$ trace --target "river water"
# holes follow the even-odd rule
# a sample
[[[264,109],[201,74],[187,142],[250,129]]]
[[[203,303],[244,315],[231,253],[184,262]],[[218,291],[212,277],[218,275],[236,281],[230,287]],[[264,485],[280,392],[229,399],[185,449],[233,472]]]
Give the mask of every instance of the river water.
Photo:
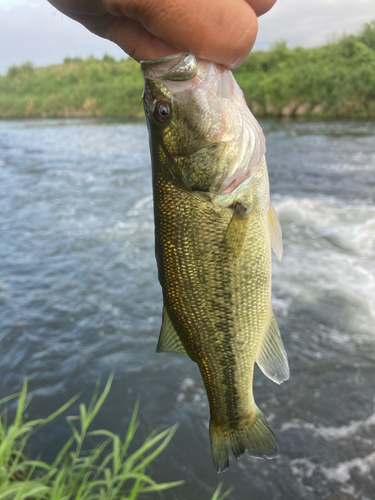
[[[232,458],[229,471],[218,477],[212,466],[208,430],[208,404],[197,366],[185,356],[155,352],[161,321],[161,294],[154,255],[151,176],[147,131],[145,124],[92,120],[0,121],[0,260],[1,264],[0,301],[1,312],[0,355],[1,396],[17,391],[26,375],[32,400],[28,412],[31,417],[44,417],[81,390],[81,401],[88,403],[99,375],[104,382],[113,369],[116,373],[111,392],[95,423],[123,436],[137,398],[141,398],[139,417],[141,424],[134,443],[139,445],[151,430],[179,423],[179,429],[167,449],[150,467],[153,478],[161,482],[184,479],[186,485],[165,493],[165,499],[208,499],[221,480],[225,489],[234,486],[232,498],[239,500],[324,500],[337,490],[362,500],[375,498],[375,122],[261,122],[266,136],[272,200],[280,218],[284,240],[284,256],[281,264],[274,259],[273,306],[289,357],[291,379],[277,387],[256,368],[254,386],[255,398],[274,430],[281,450],[277,459],[261,461],[245,456],[238,462]],[[70,432],[62,417],[33,439],[29,453],[51,460]]]

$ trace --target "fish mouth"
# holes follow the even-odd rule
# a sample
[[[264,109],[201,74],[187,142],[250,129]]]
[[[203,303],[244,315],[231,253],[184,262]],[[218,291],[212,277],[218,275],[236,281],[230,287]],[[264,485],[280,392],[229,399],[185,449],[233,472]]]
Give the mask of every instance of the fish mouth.
[[[198,65],[194,55],[187,53],[179,53],[173,55],[151,60],[143,60],[140,62],[141,68],[145,78],[152,80],[157,79],[177,81],[186,81],[195,77],[198,72]]]

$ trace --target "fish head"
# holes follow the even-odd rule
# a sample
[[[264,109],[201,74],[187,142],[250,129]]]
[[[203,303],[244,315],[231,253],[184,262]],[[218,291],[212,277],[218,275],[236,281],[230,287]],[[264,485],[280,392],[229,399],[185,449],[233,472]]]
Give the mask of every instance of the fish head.
[[[145,76],[145,86],[143,96],[144,108],[150,132],[151,138],[161,142],[169,157],[187,156],[195,152],[209,134],[210,125],[209,121],[210,115],[195,97],[194,81],[198,71],[198,66],[195,57],[189,54],[180,54],[149,61],[142,61],[141,66]]]
[[[197,59],[191,54],[182,53],[154,60],[142,61],[141,67],[145,77],[145,87],[143,95],[144,108],[150,135],[151,149],[156,148],[164,153],[170,173],[187,188],[193,191],[209,192],[212,197],[217,196],[231,198],[236,189],[254,176],[265,152],[265,142],[262,130],[248,108],[242,92],[229,70],[223,66],[208,61]]]

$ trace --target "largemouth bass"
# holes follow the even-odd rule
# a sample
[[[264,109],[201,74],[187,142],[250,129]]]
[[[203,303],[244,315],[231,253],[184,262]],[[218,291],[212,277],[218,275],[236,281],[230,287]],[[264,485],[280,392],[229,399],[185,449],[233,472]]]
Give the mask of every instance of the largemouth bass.
[[[218,473],[226,470],[229,464],[228,445],[237,459],[247,450],[251,456],[272,458],[277,452],[276,440],[263,415],[254,402],[252,387],[254,363],[274,382],[281,383],[289,377],[288,362],[271,305],[271,245],[280,260],[282,253],[281,229],[275,211],[270,203],[268,176],[265,158],[265,141],[262,130],[248,108],[242,92],[228,69],[210,62],[196,59],[192,54],[179,54],[155,60],[142,61],[141,66],[145,79],[143,101],[149,132],[153,174],[156,255],[164,302],[162,327],[157,352],[175,352],[187,355],[198,364],[207,392],[210,409],[210,433],[213,461]]]

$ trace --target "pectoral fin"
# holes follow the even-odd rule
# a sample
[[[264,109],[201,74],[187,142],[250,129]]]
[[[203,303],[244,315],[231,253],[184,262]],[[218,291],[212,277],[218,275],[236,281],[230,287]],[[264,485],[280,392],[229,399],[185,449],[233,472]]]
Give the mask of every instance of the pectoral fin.
[[[240,204],[242,203],[236,203],[232,218],[227,228],[225,236],[222,245],[222,250],[221,252],[223,260],[232,260],[237,258],[241,254],[246,237],[252,209],[248,209]]]
[[[271,203],[270,203],[269,207],[268,220],[271,242],[271,246],[279,260],[281,261],[282,256],[283,252],[282,233],[280,224],[275,210]]]
[[[156,352],[173,352],[188,355],[175,329],[167,312],[165,307],[163,307],[163,317],[161,330],[158,343],[157,345]]]
[[[272,311],[271,312],[271,321],[256,361],[259,367],[264,374],[273,381],[278,384],[280,384],[289,378],[289,369],[286,352],[285,351],[277,323]]]

